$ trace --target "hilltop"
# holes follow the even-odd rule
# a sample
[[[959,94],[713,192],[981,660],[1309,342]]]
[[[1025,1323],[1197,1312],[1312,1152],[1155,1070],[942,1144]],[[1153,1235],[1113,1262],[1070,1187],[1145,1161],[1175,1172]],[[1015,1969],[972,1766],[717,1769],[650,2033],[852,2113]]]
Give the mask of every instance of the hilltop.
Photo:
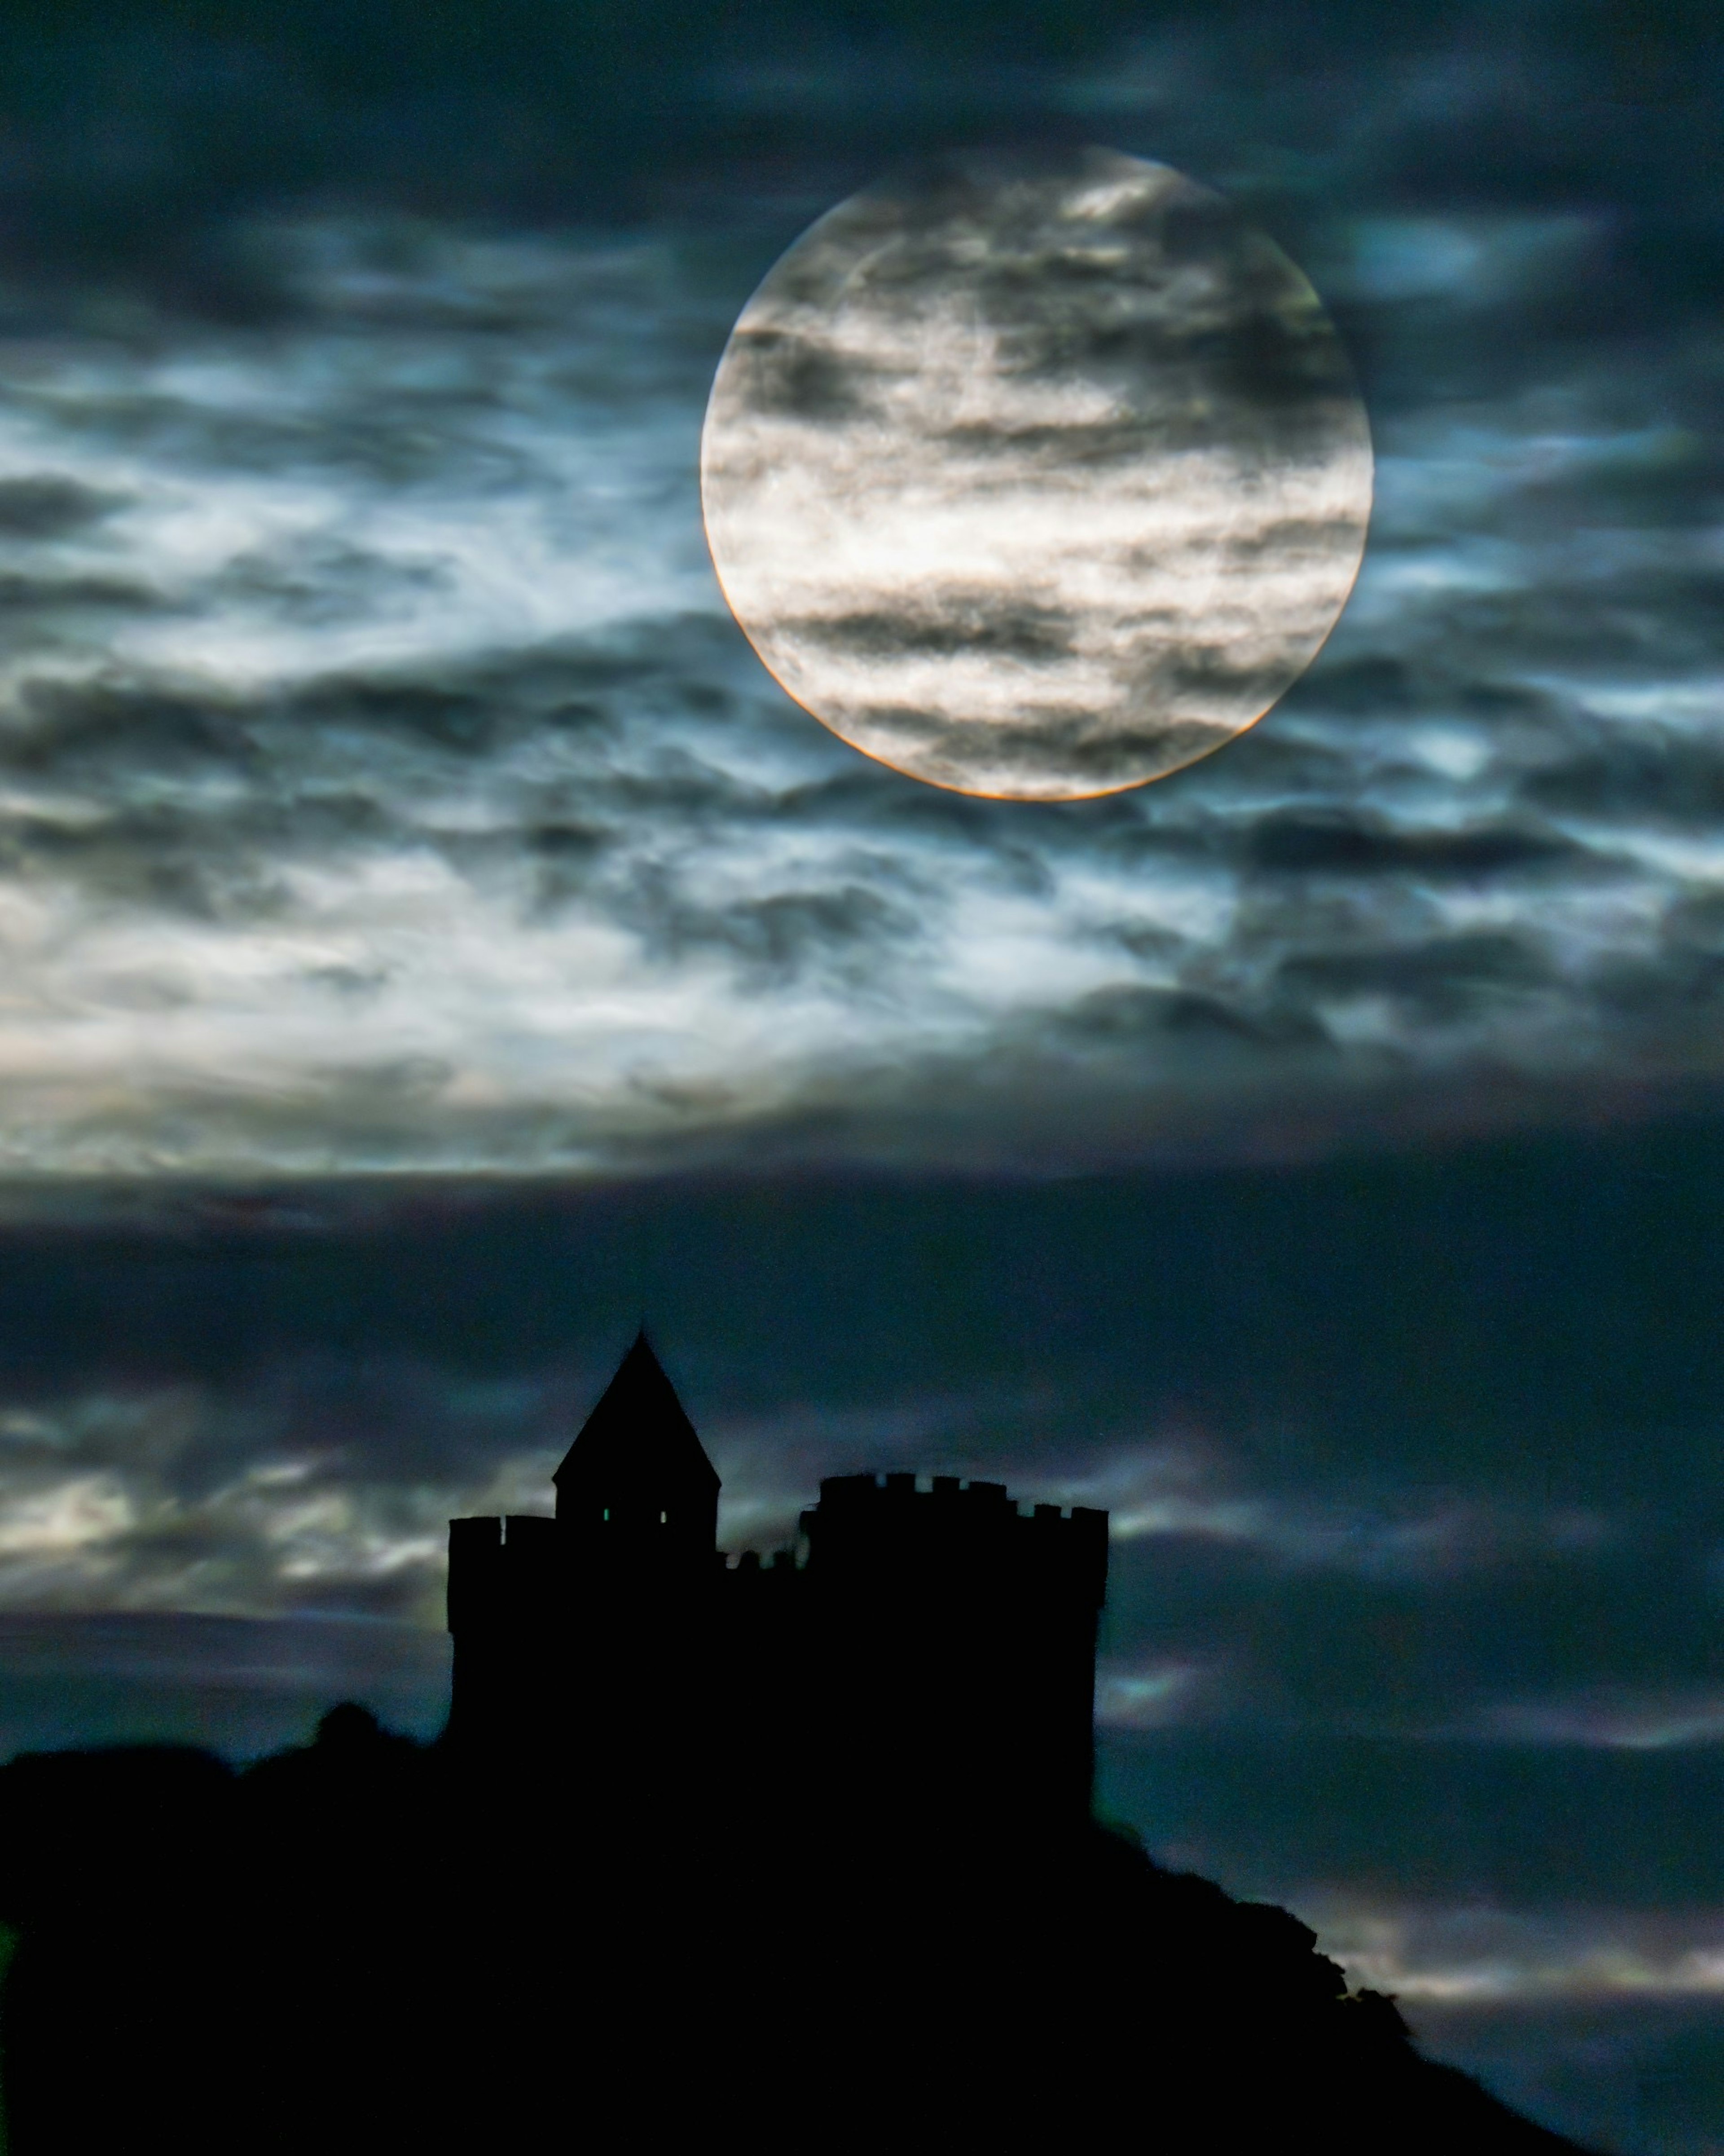
[[[326,1716],[316,1743],[236,1771],[210,1754],[170,1747],[24,1756],[0,1770],[0,1917],[19,1934],[0,2010],[12,2152],[123,2148],[141,2136],[182,2151],[654,2145],[738,2132],[845,2147],[893,2139],[962,2145],[1101,2137],[1126,2108],[1166,2118],[1166,2148],[1246,2148],[1361,2131],[1406,2151],[1552,2156],[1574,2146],[1511,2113],[1463,2075],[1421,2057],[1391,1999],[1355,1995],[1296,1917],[1158,1866],[1121,1834],[1093,1824],[1015,1845],[983,1821],[935,1813],[883,1836],[804,1811],[788,1788],[777,1807],[697,1805],[674,1789],[622,1816],[589,1788],[476,1778],[450,1748],[386,1735],[362,1708]]]

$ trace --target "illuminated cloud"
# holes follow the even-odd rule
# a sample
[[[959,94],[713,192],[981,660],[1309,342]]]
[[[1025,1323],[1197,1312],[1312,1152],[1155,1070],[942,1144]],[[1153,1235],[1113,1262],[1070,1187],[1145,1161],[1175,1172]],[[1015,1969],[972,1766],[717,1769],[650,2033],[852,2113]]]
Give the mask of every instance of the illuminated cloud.
[[[1497,1908],[1373,1907],[1319,1891],[1303,1904],[1303,1912],[1319,1928],[1321,1950],[1341,1961],[1353,1984],[1396,1994],[1414,2014],[1421,2005],[1438,2006],[1592,2002],[1621,1995],[1641,1999],[1715,1997],[1724,1991],[1724,1915],[1718,1912],[1654,1913],[1580,1909],[1556,1915]]]
[[[1603,1686],[1540,1699],[1518,1699],[1494,1702],[1485,1708],[1475,1727],[1479,1735],[1507,1743],[1581,1746],[1636,1752],[1716,1743],[1724,1738],[1724,1691],[1673,1688],[1636,1693],[1624,1688]]]
[[[694,468],[702,400],[735,305],[681,243],[472,233],[380,216],[259,225],[247,243],[277,296],[268,321],[244,329],[169,318],[136,343],[69,334],[18,371],[0,412],[0,574],[12,578],[0,686],[0,1065],[9,1106],[0,1166],[18,1175],[498,1168],[526,1174],[766,1155],[1057,1163],[1321,1147],[1342,1129],[1474,1126],[1714,1075],[1724,861],[1709,834],[1724,782],[1701,397],[1706,351],[1685,335],[1612,362],[1558,341],[1531,388],[1497,370],[1460,408],[1406,400],[1398,375],[1431,340],[1469,366],[1522,305],[1555,305],[1586,284],[1605,239],[1583,219],[1518,229],[1423,213],[1315,240],[1314,266],[1381,338],[1380,491],[1371,556],[1344,624],[1304,684],[1229,752],[1142,795],[1039,809],[938,795],[858,759],[788,703],[727,621],[704,554]],[[1512,241],[1538,280],[1449,278]]]
[[[1204,1672],[1201,1666],[1176,1661],[1163,1664],[1150,1663],[1129,1667],[1107,1666],[1098,1672],[1095,1710],[1097,1722],[1101,1729],[1142,1732],[1161,1728],[1187,1719],[1193,1695],[1202,1686]]]

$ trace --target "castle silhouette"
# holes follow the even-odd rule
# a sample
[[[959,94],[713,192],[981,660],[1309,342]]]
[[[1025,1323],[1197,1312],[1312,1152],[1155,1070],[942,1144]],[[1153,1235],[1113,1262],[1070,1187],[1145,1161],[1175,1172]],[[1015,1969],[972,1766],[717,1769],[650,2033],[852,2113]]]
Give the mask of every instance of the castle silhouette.
[[[676,1751],[711,1761],[720,1750],[751,1762],[756,1775],[797,1778],[879,1821],[952,1808],[1024,1827],[1087,1817],[1092,1798],[1095,1652],[1107,1573],[1107,1513],[1039,1503],[1025,1513],[998,1483],[900,1472],[829,1477],[800,1522],[807,1561],[784,1549],[764,1565],[750,1552],[732,1564],[716,1546],[720,1479],[644,1332],[634,1343],[555,1474],[556,1514],[452,1521],[447,1605],[454,1654],[449,1742],[468,1755],[545,1772],[659,1782]]]
[[[1572,2144],[1510,2112],[1461,2074],[1419,2056],[1391,1999],[1357,1994],[1297,1917],[1161,1866],[1090,1815],[1094,1658],[1107,1563],[1106,1514],[1015,1507],[998,1484],[896,1474],[829,1478],[802,1522],[807,1558],[728,1563],[715,1548],[718,1478],[645,1339],[637,1340],[556,1474],[557,1515],[454,1521],[449,1593],[455,1672],[449,1730],[429,1746],[388,1734],[351,1702],[325,1715],[316,1741],[238,1770],[212,1754],[172,1746],[24,1756],[0,1768],[0,1919],[18,1935],[0,1998],[0,2076],[11,2156],[104,2156],[145,2139],[190,2156],[284,2156],[679,2148],[714,2138],[737,2119],[834,2151],[1059,2148],[1116,2136],[1128,2102],[1157,2147],[1231,2156],[1362,2133],[1414,2156],[1579,2156]]]

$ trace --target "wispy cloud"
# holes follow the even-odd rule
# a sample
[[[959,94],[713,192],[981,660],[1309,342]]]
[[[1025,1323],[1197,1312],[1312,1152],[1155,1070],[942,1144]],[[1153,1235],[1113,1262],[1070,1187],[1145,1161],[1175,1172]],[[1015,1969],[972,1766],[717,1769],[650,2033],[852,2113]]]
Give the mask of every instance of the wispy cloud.
[[[1379,343],[1381,492],[1370,557],[1348,618],[1311,676],[1257,733],[1176,781],[1108,803],[1020,808],[940,796],[855,757],[788,703],[728,624],[703,552],[693,460],[706,382],[736,304],[691,239],[502,235],[382,217],[260,226],[248,242],[277,295],[268,321],[244,329],[166,321],[148,340],[62,336],[19,353],[0,404],[0,557],[12,579],[0,726],[0,1064],[10,1101],[3,1164],[20,1174],[502,1168],[528,1173],[754,1152],[1101,1161],[1185,1145],[1281,1150],[1367,1116],[1478,1122],[1561,1097],[1711,1077],[1724,867],[1706,834],[1720,781],[1701,332],[1610,357],[1555,337],[1530,375],[1501,367],[1458,403],[1403,393],[1414,346],[1470,355],[1476,318],[1567,301],[1593,277],[1609,238],[1582,217],[1378,213],[1324,240],[1338,293]]]
[[[1639,1752],[1724,1741],[1724,1690],[1680,1687],[1636,1691],[1621,1686],[1599,1686],[1540,1698],[1516,1698],[1491,1702],[1481,1711],[1469,1732],[1505,1743],[1580,1746]]]
[[[1174,1661],[1105,1666],[1098,1672],[1095,1707],[1096,1720],[1103,1729],[1140,1732],[1161,1728],[1191,1719],[1195,1698],[1201,1692],[1206,1672],[1203,1664]]]
[[[314,1361],[280,1368],[238,1390],[208,1384],[97,1392],[39,1401],[0,1417],[0,1609],[76,1613],[169,1612],[264,1619],[311,1612],[391,1617],[439,1630],[449,1517],[466,1510],[548,1509],[551,1471],[563,1448],[542,1426],[567,1411],[557,1382],[464,1386],[410,1366],[346,1368]]]
[[[1724,1991],[1724,1912],[1661,1913],[1583,1910],[1553,1914],[1495,1908],[1377,1908],[1320,1891],[1301,1902],[1302,1912],[1318,1928],[1322,1950],[1341,1961],[1353,1983],[1395,1994],[1414,2007],[1594,2000],[1615,1995],[1645,1998],[1712,1997]]]

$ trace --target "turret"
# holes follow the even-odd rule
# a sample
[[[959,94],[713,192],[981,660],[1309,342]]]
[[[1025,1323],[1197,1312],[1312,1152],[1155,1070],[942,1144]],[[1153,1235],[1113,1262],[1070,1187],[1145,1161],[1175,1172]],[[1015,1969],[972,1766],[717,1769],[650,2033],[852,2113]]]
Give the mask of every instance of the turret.
[[[711,1569],[715,1548],[720,1479],[643,1331],[635,1341],[554,1476],[557,1522],[575,1562],[662,1566],[703,1576]]]
[[[678,1637],[691,1629],[694,1604],[709,1594],[715,1577],[716,1512],[720,1480],[644,1334],[636,1339],[556,1472],[557,1516],[455,1519],[450,1527],[448,1612],[454,1651],[450,1733],[464,1742],[554,1748],[577,1727],[589,1743],[603,1730],[613,1740],[639,1702],[664,1699],[690,1665]]]

